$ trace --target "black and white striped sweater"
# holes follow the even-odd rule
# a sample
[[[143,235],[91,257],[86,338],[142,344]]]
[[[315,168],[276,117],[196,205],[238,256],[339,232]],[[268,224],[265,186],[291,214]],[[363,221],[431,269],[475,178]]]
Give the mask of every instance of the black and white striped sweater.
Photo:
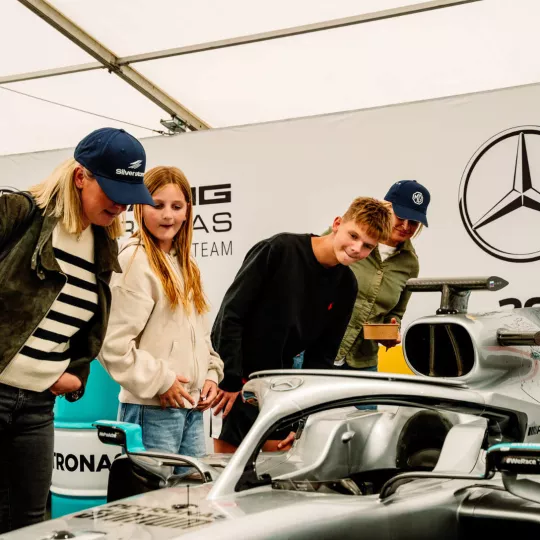
[[[68,233],[60,221],[53,232],[52,242],[55,256],[62,271],[67,277],[67,283],[63,288],[47,314],[15,357],[0,375],[0,383],[35,391],[43,391],[53,385],[64,372],[70,361],[70,340],[92,317],[97,309],[97,289],[94,260],[94,242],[92,227],[87,227],[80,236]]]

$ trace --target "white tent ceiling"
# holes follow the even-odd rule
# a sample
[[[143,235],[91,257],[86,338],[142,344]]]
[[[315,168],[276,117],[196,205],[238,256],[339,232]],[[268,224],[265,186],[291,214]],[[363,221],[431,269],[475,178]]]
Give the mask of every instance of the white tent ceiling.
[[[538,0],[481,0],[445,8],[305,34],[132,64],[133,68],[213,128],[246,124],[370,107],[526,84],[540,81],[540,63],[536,39],[540,8]],[[7,76],[97,62],[94,58],[27,8],[22,0],[0,1],[0,51],[0,155],[71,146],[92,129],[105,125],[122,126],[139,138],[156,134],[148,129],[163,130],[160,120],[171,115],[115,75],[101,69],[19,82],[5,82]],[[119,58],[338,19],[408,6],[445,3],[407,0],[277,0],[263,3],[243,0],[47,0],[50,4]]]

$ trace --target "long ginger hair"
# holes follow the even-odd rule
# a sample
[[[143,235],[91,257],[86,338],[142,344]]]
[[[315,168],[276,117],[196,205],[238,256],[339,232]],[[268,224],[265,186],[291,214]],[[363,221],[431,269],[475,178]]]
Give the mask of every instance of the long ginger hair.
[[[191,301],[194,305],[196,310],[200,314],[208,311],[209,307],[203,292],[200,273],[197,264],[191,256],[191,249],[193,229],[193,215],[192,194],[190,184],[182,171],[175,167],[159,166],[146,171],[144,178],[144,182],[151,195],[169,184],[177,185],[184,195],[187,205],[185,221],[173,240],[172,248],[176,251],[176,255],[183,279],[180,278],[168,262],[165,254],[159,246],[157,239],[153,236],[145,225],[142,213],[142,205],[134,205],[134,215],[139,228],[132,236],[139,239],[145,250],[152,270],[159,278],[171,305],[171,309],[175,309],[180,303],[189,313]]]

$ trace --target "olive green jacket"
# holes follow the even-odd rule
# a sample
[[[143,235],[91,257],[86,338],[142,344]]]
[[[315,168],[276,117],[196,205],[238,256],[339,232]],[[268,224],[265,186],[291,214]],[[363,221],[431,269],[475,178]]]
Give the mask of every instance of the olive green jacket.
[[[345,359],[348,365],[356,368],[376,366],[378,354],[378,342],[373,340],[364,340],[362,324],[367,323],[389,323],[393,317],[400,323],[406,309],[411,293],[404,290],[407,279],[418,277],[419,271],[418,258],[411,242],[407,241],[396,248],[398,249],[383,262],[376,247],[367,258],[350,265],[356,277],[358,284],[358,292],[352,315],[338,351],[337,359]]]
[[[41,321],[45,317],[67,280],[54,256],[52,242],[52,233],[59,219],[49,216],[44,216],[38,208],[33,219],[19,242],[0,263],[0,372],[2,372],[23,346]],[[111,296],[108,284],[113,271],[121,272],[117,259],[118,250],[116,241],[109,238],[105,229],[101,227],[93,227],[99,309],[87,325],[75,334],[70,341],[71,361],[66,371],[80,377],[84,386],[89,373],[89,364],[98,354],[104,338],[110,310]],[[0,253],[8,244],[29,212],[29,205],[27,199],[15,194],[0,196]]]

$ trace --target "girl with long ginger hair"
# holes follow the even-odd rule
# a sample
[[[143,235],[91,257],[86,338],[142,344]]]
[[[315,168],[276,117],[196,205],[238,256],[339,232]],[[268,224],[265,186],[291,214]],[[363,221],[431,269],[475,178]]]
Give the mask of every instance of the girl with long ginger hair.
[[[121,251],[119,261],[124,274],[116,274],[111,282],[112,306],[108,329],[100,359],[110,374],[121,386],[119,420],[141,425],[144,445],[150,448],[197,457],[204,455],[205,449],[202,412],[209,408],[217,392],[217,385],[223,377],[223,363],[211,345],[206,315],[208,308],[202,288],[199,269],[190,255],[193,229],[193,214],[191,189],[187,179],[178,168],[161,166],[147,171],[144,180],[156,206],[136,205],[134,213],[139,228]]]

